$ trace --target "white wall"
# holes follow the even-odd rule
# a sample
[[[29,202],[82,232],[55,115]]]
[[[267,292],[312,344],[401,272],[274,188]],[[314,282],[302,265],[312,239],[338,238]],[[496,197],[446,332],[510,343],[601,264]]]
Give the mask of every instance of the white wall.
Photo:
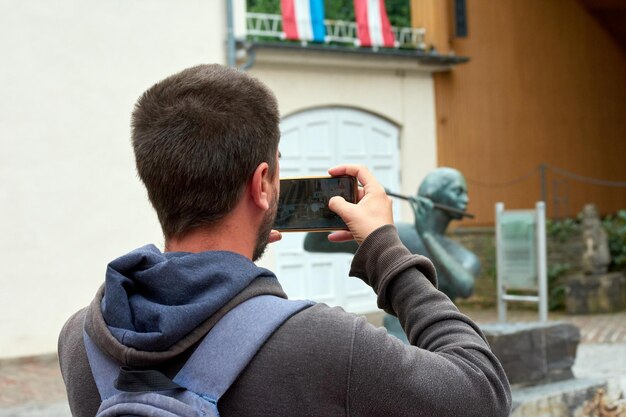
[[[188,0],[181,2],[166,0],[23,0],[0,2],[0,116],[0,358],[56,351],[56,339],[61,326],[70,314],[88,303],[102,281],[107,262],[130,249],[151,242],[161,243],[160,229],[140,183],[136,177],[129,137],[130,114],[135,101],[142,92],[159,79],[191,65],[207,62],[225,62],[224,41],[224,1]]]
[[[0,358],[55,352],[58,332],[69,315],[89,303],[104,277],[106,264],[116,257],[145,243],[162,244],[160,229],[142,186],[136,177],[130,141],[129,117],[137,97],[156,81],[183,68],[206,62],[225,62],[225,13],[223,0],[187,0],[183,3],[170,0],[24,0],[0,2],[0,115]],[[341,63],[320,66],[316,60],[300,60],[302,65],[281,65],[258,62],[251,71],[276,91],[283,115],[315,106],[338,105],[354,106],[390,119],[401,127],[403,192],[412,194],[426,172],[436,166],[434,99],[431,73],[415,70],[396,70],[392,65],[364,66],[359,62],[348,68]],[[274,264],[272,250],[260,263],[271,268]]]

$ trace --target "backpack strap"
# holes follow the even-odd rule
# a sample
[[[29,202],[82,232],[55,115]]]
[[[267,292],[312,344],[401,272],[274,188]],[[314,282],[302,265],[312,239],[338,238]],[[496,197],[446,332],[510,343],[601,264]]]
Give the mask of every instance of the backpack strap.
[[[99,393],[102,400],[109,398],[114,395],[120,393],[114,386],[120,370],[120,364],[112,358],[104,353],[92,340],[84,329],[83,334],[84,343],[90,367]]]
[[[208,401],[216,403],[228,389],[271,335],[290,317],[314,303],[310,301],[293,301],[270,295],[265,295],[252,298],[239,305],[224,316],[211,330],[173,380],[176,383],[202,396]]]
[[[215,404],[232,384],[265,342],[287,319],[302,310],[311,306],[314,302],[301,300],[293,301],[270,295],[262,295],[247,300],[234,308],[217,322],[172,381],[162,374],[151,377],[146,386],[153,389],[137,389],[154,391],[158,384],[154,382],[163,378],[163,383],[170,381],[173,385],[163,389],[185,388],[196,393]],[[83,331],[84,342],[89,362],[101,399],[104,400],[122,392],[115,388],[116,382],[124,371],[118,362],[103,352],[91,339],[87,333]]]
[[[119,362],[106,355],[92,340],[87,333],[83,331],[84,342],[91,370],[102,401],[122,392],[142,392],[171,390],[184,388],[177,385],[165,375],[158,371],[154,370],[144,370],[138,371],[124,366],[120,366]]]

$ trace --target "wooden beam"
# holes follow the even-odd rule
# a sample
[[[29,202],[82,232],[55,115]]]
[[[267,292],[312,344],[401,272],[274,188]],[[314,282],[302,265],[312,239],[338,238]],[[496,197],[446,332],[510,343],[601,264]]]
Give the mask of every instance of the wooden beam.
[[[426,28],[425,41],[428,50],[432,45],[440,54],[447,54],[451,49],[451,15],[452,5],[450,0],[411,0],[411,18],[413,27]]]

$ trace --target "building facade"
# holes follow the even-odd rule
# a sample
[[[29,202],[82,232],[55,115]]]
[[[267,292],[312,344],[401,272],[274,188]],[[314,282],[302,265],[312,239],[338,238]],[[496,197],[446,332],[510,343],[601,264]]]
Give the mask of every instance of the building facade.
[[[51,3],[40,0],[0,4],[0,23],[5,64],[0,70],[4,87],[0,102],[3,115],[0,158],[2,215],[0,219],[0,358],[41,354],[55,351],[58,332],[68,316],[88,303],[102,283],[107,263],[121,254],[151,242],[162,248],[161,230],[136,174],[130,141],[130,115],[135,101],[144,90],[161,78],[197,63],[228,63],[227,2],[192,0],[181,4],[168,0],[146,2],[73,0]],[[451,62],[420,60],[402,53],[348,52],[301,45],[285,48],[257,45],[254,49],[240,41],[237,62],[276,91],[282,117],[282,175],[319,174],[338,162],[365,162],[389,188],[412,195],[424,174],[437,165],[434,71],[451,71]],[[349,260],[341,255],[326,257],[303,254],[292,241],[300,238],[292,234],[271,248],[259,264],[276,271],[291,297],[321,300],[359,313],[375,310],[373,295],[359,280],[345,277]],[[397,219],[413,220],[407,208],[397,202]],[[241,23],[242,1],[234,8]]]

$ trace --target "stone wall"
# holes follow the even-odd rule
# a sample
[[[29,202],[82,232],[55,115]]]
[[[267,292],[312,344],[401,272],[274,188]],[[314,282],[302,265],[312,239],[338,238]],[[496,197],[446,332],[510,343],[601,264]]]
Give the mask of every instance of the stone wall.
[[[474,296],[460,302],[485,305],[494,305],[497,299],[496,286],[497,273],[496,267],[495,230],[492,226],[479,228],[457,228],[449,232],[449,236],[460,243],[478,256],[481,262],[481,272],[476,281]],[[549,237],[547,242],[548,256],[548,276],[561,272],[558,277],[563,277],[567,274],[580,271],[583,248],[582,238],[579,233],[573,233],[564,238],[557,238]]]

